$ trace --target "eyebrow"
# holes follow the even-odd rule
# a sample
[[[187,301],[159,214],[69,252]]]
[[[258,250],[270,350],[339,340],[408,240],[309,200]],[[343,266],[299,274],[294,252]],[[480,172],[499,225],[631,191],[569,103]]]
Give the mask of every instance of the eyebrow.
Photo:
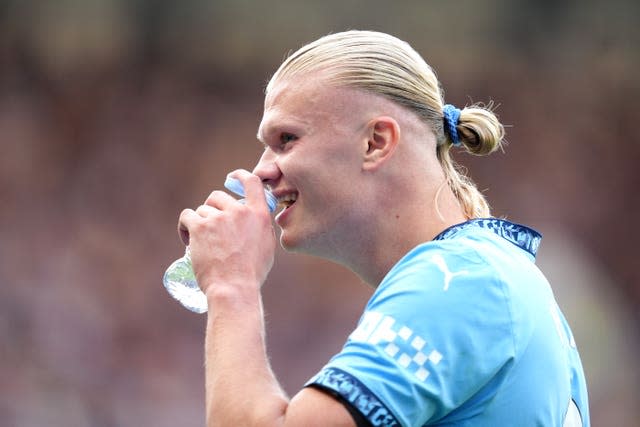
[[[298,118],[289,117],[285,120],[281,118],[276,117],[271,120],[267,121],[265,125],[260,125],[255,138],[264,145],[267,145],[266,139],[268,139],[270,135],[282,132],[286,132],[299,133],[308,130],[308,125],[305,121]]]

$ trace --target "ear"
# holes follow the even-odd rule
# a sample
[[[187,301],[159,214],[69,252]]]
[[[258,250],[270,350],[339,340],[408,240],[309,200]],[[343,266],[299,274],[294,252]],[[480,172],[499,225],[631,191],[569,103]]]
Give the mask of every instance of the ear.
[[[396,120],[391,117],[385,116],[380,116],[370,121],[367,128],[367,138],[363,160],[363,170],[374,170],[378,168],[391,157],[400,140],[400,127]]]

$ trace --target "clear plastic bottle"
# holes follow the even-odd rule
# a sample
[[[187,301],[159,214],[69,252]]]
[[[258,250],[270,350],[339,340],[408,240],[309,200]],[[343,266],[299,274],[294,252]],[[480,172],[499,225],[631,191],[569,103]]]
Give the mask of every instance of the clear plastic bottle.
[[[183,257],[178,259],[171,264],[164,273],[163,280],[164,287],[171,296],[178,301],[186,308],[197,313],[205,313],[208,309],[206,297],[199,287],[193,270],[189,252],[189,247],[187,246]],[[239,180],[227,176],[224,186],[229,190],[241,197],[245,196],[243,187]],[[278,202],[271,192],[265,189],[265,196],[270,212],[274,212]]]

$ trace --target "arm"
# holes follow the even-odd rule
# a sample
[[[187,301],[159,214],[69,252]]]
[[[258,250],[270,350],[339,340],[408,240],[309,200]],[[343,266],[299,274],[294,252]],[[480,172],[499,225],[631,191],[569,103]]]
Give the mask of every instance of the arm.
[[[205,349],[206,355],[206,376],[207,426],[239,426],[354,426],[353,420],[342,404],[327,394],[311,388],[302,389],[290,402],[280,387],[270,368],[264,345],[264,325],[259,294],[240,296],[223,292],[208,292],[209,301],[214,307],[208,319]]]
[[[207,426],[315,426],[355,426],[353,420],[343,405],[328,394],[310,388],[302,390],[290,401],[282,390],[269,366],[264,337],[264,323],[260,288],[272,266],[275,247],[275,237],[259,179],[247,172],[240,172],[235,175],[244,183],[248,201],[243,205],[224,192],[214,192],[203,206],[194,211],[185,209],[180,218],[180,229],[183,236],[188,235],[192,260],[199,284],[207,296],[209,307],[205,344]]]

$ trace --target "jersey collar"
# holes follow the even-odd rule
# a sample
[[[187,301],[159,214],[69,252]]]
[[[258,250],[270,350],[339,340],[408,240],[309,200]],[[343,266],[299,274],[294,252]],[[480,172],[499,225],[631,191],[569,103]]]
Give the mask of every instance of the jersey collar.
[[[526,226],[510,222],[506,220],[494,218],[482,218],[478,219],[473,219],[466,222],[449,227],[436,236],[433,241],[449,239],[461,231],[471,228],[483,228],[491,231],[526,251],[535,257],[541,241],[542,235],[538,232]]]

